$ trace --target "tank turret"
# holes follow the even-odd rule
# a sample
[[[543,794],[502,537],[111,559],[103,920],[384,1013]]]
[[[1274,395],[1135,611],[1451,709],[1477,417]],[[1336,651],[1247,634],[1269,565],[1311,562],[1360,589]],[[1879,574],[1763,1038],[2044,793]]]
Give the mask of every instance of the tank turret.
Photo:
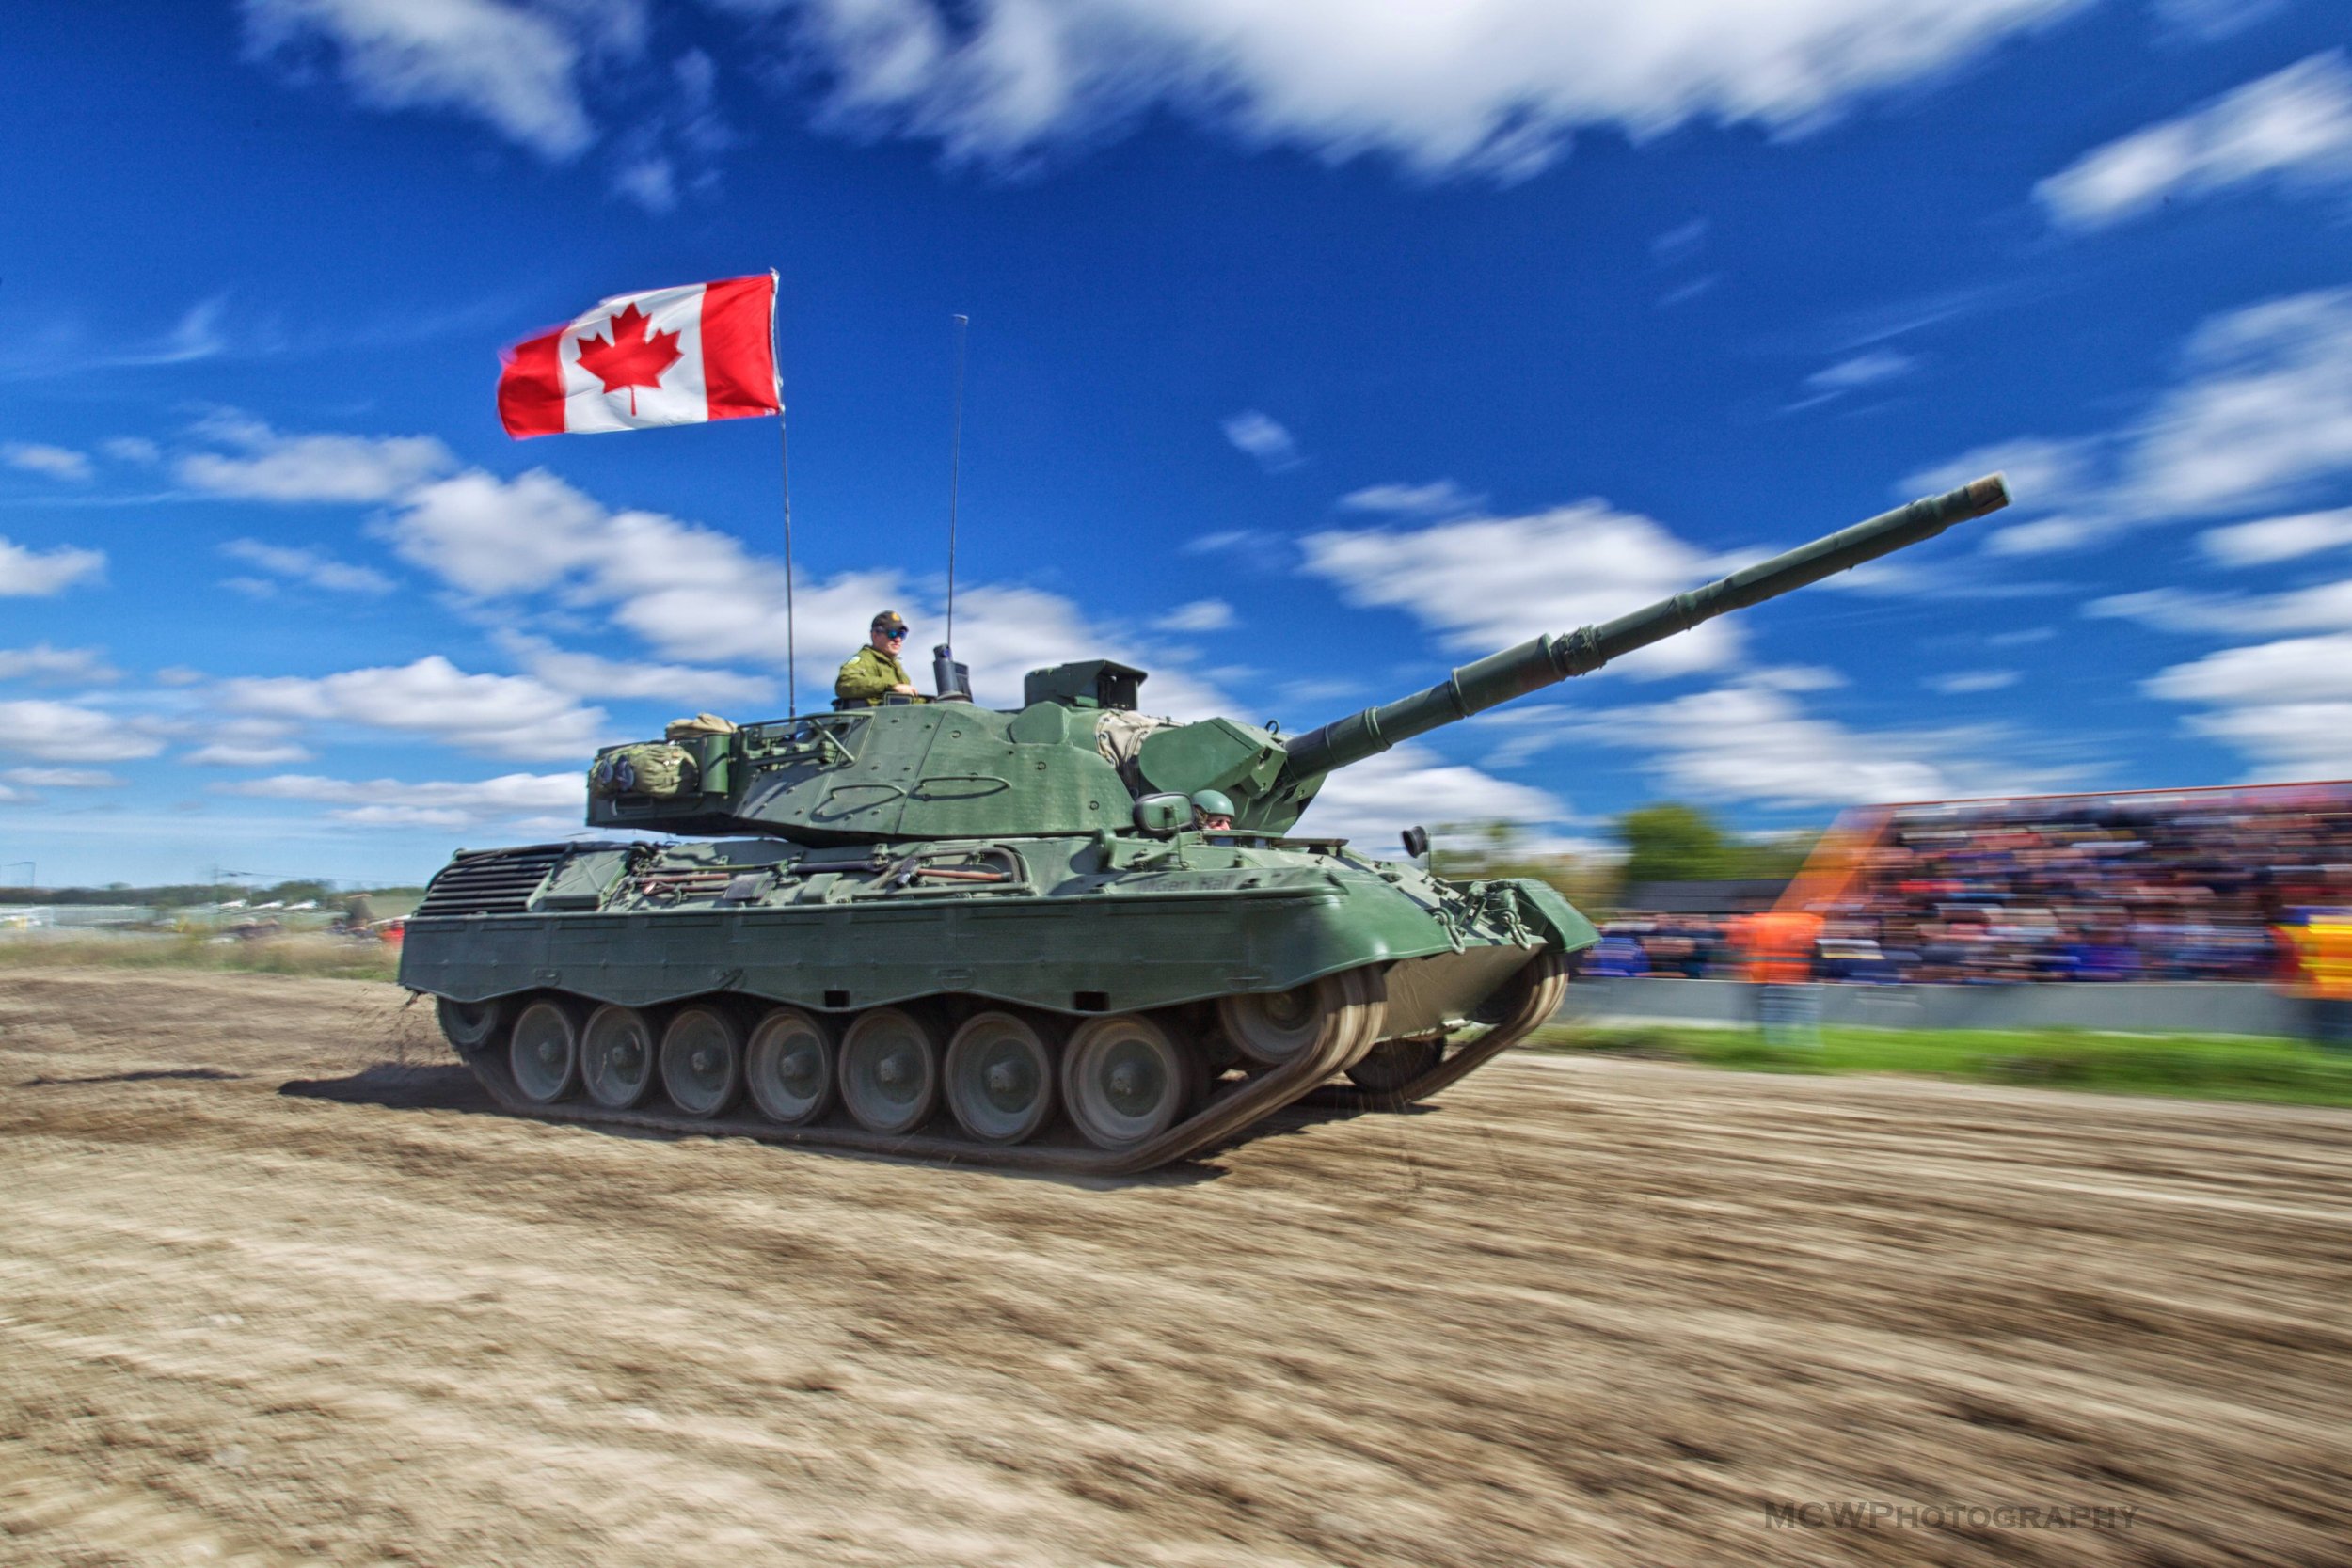
[[[592,773],[590,823],[696,834],[757,833],[815,845],[1141,831],[1135,811],[1139,797],[1218,791],[1234,800],[1238,831],[1279,835],[1295,824],[1329,773],[1441,726],[1571,677],[1728,611],[1758,603],[1922,541],[2008,504],[2007,489],[1997,474],[1902,507],[1599,626],[1537,638],[1457,669],[1443,683],[1295,736],[1226,718],[1174,724],[1136,714],[1146,673],[1111,660],[1089,660],[1030,673],[1020,710],[993,711],[961,700],[861,708],[675,737],[668,767],[618,768],[624,747],[606,752]],[[660,791],[613,785],[660,779]]]

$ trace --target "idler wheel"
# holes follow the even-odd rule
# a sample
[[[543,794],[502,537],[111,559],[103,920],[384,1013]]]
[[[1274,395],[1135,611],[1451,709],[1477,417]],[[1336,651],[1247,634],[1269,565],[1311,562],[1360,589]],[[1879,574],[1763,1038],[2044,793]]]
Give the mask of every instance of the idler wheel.
[[[1055,1064],[1051,1040],[1038,1025],[1010,1012],[990,1011],[975,1015],[955,1031],[946,1059],[946,1099],[956,1120],[972,1138],[991,1144],[1018,1144],[1037,1134],[1051,1117],[1056,1106]]]
[[[671,1021],[663,1035],[659,1057],[663,1086],[675,1107],[692,1117],[705,1118],[720,1116],[738,1100],[743,1085],[743,1041],[741,1029],[731,1017],[717,1007],[698,1006],[682,1009]]]
[[[763,1115],[782,1124],[796,1125],[815,1119],[828,1108],[834,1096],[835,1038],[833,1029],[823,1019],[792,1006],[776,1006],[760,1019],[746,1050],[745,1077],[750,1095]]]
[[[936,1109],[939,1095],[940,1044],[936,1031],[918,1015],[901,1008],[884,1007],[864,1012],[851,1022],[843,1038],[838,1076],[840,1094],[853,1119],[871,1132],[895,1134],[912,1132],[928,1120]]]
[[[1394,1093],[1438,1066],[1444,1047],[1441,1036],[1383,1041],[1372,1047],[1361,1060],[1346,1069],[1346,1076],[1359,1087],[1376,1093]]]
[[[1092,1145],[1108,1149],[1131,1148],[1173,1126],[1196,1085],[1197,1075],[1184,1046],[1155,1020],[1136,1013],[1089,1019],[1073,1036],[1065,1053],[1061,1075],[1062,1097],[1078,1130]]]
[[[526,1007],[516,1021],[509,1047],[510,1071],[519,1093],[533,1103],[549,1104],[567,1097],[580,1083],[580,1036],[576,1010],[564,1003],[543,999]]]
[[[641,1104],[650,1092],[656,1079],[657,1047],[650,1022],[639,1010],[611,1004],[599,1007],[590,1017],[582,1033],[580,1074],[590,1099],[608,1109],[631,1109]]]
[[[502,997],[469,1004],[442,996],[436,1001],[437,1021],[446,1039],[460,1053],[468,1056],[492,1044],[513,1016],[512,999]]]
[[[1229,994],[1217,1002],[1217,1017],[1225,1036],[1246,1058],[1264,1066],[1279,1066],[1309,1051],[1321,1049],[1330,1038],[1330,1031],[1358,1032],[1366,1045],[1378,1025],[1369,1010],[1386,998],[1384,989],[1375,996],[1370,987],[1375,977],[1360,970],[1323,977],[1284,991]]]

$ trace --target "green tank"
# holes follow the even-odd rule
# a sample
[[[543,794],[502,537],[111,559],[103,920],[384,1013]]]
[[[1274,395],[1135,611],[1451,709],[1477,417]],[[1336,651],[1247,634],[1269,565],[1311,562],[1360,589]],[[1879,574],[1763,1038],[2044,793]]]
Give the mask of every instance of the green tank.
[[[1113,1174],[1148,1168],[1228,1141],[1296,1101],[1393,1109],[1436,1094],[1550,1018],[1594,927],[1553,889],[1535,879],[1452,880],[1326,839],[1287,836],[1330,774],[1422,733],[1585,672],[1661,639],[1918,542],[2008,503],[1995,475],[1904,507],[1598,626],[1536,639],[1464,667],[1432,689],[1295,736],[1223,718],[1177,724],[1138,712],[1144,671],[1101,659],[1030,673],[1021,707],[999,712],[957,698],[823,713],[736,727],[716,720],[682,721],[664,740],[605,750],[590,771],[589,825],[677,835],[664,841],[569,842],[461,853],[437,876],[406,927],[400,982],[436,999],[444,1034],[503,1107],[531,1116],[1044,1170]]]

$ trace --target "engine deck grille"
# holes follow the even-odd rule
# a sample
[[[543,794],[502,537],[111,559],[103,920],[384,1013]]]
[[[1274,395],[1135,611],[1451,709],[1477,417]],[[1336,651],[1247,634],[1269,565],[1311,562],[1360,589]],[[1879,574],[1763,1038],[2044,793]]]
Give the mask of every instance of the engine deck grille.
[[[437,875],[411,918],[526,912],[531,897],[573,847],[559,845],[487,852],[455,861]]]

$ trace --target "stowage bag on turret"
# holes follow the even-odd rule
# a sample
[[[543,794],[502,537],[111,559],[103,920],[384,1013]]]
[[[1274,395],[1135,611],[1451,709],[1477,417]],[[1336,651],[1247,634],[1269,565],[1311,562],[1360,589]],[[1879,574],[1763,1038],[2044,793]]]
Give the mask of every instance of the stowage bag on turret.
[[[681,745],[665,742],[624,746],[600,755],[589,774],[590,794],[605,798],[627,796],[671,798],[699,792],[698,767],[692,755]]]

